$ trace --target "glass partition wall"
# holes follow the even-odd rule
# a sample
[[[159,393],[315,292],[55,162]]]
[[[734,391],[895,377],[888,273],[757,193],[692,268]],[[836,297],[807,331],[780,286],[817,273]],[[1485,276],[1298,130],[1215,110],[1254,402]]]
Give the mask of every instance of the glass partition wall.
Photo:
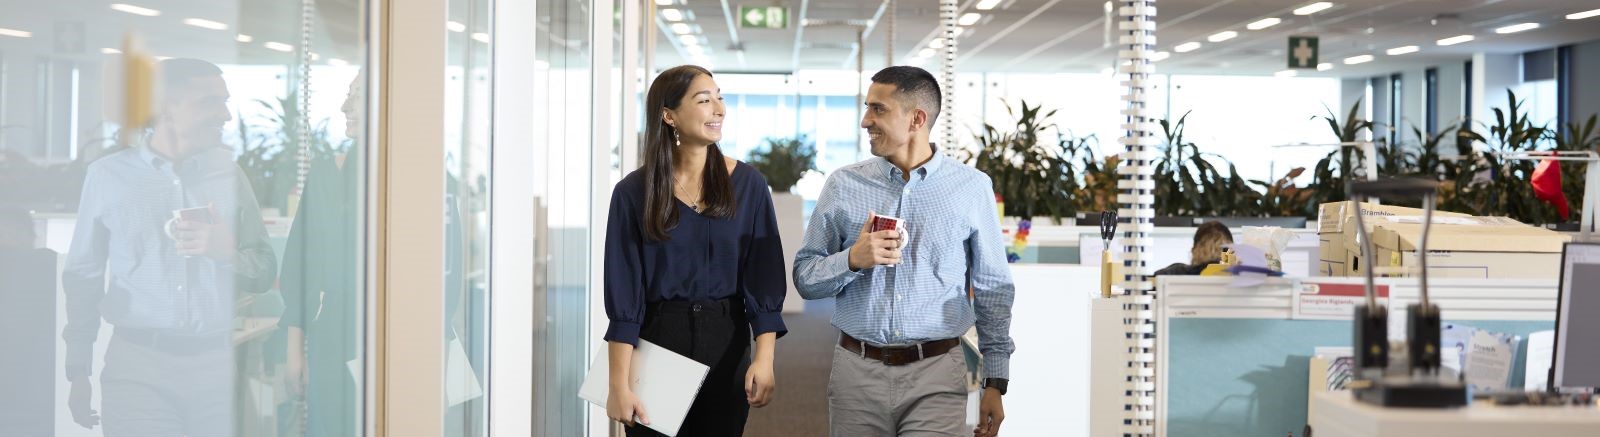
[[[364,418],[366,365],[367,247],[370,99],[366,84],[369,11],[364,1],[142,0],[127,2],[68,0],[46,2],[0,0],[0,282],[0,351],[0,436],[203,435],[213,436],[360,435]]]

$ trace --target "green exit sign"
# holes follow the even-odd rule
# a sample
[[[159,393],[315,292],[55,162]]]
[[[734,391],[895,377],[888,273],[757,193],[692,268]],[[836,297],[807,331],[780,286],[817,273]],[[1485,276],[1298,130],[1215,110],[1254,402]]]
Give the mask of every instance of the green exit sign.
[[[787,29],[787,9],[780,6],[741,6],[739,12],[739,28],[770,29]]]

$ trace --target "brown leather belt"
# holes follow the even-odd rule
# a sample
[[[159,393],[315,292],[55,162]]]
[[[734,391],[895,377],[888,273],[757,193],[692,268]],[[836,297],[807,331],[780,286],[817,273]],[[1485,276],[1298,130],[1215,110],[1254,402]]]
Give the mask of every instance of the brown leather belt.
[[[910,346],[878,347],[867,344],[846,334],[841,333],[839,345],[849,352],[857,354],[869,359],[880,361],[889,366],[897,366],[910,364],[925,359],[942,355],[953,349],[959,344],[959,340],[954,338],[930,341]]]

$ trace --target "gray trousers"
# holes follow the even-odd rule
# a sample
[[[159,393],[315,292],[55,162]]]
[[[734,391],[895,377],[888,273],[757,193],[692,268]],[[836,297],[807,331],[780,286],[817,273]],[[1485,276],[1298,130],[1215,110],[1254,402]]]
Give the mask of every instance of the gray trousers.
[[[128,342],[113,334],[107,350],[101,380],[104,435],[108,437],[164,437],[168,436],[225,437],[233,435],[232,407],[233,388],[232,373],[234,364],[231,349],[224,347],[210,352],[188,355],[175,355]]]
[[[904,366],[891,366],[861,356],[835,345],[828,390],[830,433],[833,437],[863,437],[892,436],[896,437],[959,436],[970,433],[965,427],[968,394],[965,382],[966,359],[959,347],[939,356],[931,357]]]

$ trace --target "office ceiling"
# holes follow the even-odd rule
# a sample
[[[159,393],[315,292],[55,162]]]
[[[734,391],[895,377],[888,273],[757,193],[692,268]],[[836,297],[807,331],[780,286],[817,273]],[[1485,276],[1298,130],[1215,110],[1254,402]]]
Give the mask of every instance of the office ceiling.
[[[1288,35],[1320,36],[1320,61],[1334,64],[1329,71],[1300,71],[1300,76],[1360,77],[1468,59],[1475,52],[1516,53],[1600,39],[1600,17],[1569,21],[1566,15],[1600,8],[1597,0],[1334,0],[1331,8],[1303,17],[1292,12],[1314,0],[1158,0],[1158,50],[1171,52],[1171,57],[1156,64],[1158,73],[1268,75],[1286,69]],[[806,69],[855,69],[856,25],[867,31],[864,67],[870,71],[885,66],[889,11],[884,0],[673,0],[668,7],[689,10],[711,65],[721,72],[787,72]],[[977,0],[960,0],[960,13],[977,12],[983,16],[959,37],[957,70],[967,72],[1099,72],[1115,63],[1116,46],[1107,44],[1105,2],[1094,0],[1002,0],[992,11],[977,10]],[[909,64],[932,42],[938,22],[938,0],[892,0],[894,63]],[[728,29],[740,5],[786,5],[792,17],[788,30]],[[658,26],[658,63],[668,66],[693,60],[667,27]],[[1541,27],[1513,34],[1495,34],[1498,27],[1531,22]],[[1474,35],[1477,40],[1449,46],[1436,45],[1437,40],[1459,35]],[[1245,25],[1271,16],[1283,21],[1263,30],[1248,30]],[[1216,43],[1206,41],[1207,36],[1228,30],[1237,31],[1238,38]],[[1384,53],[1390,48],[1418,45],[1418,52],[1392,56]],[[1363,64],[1345,65],[1344,58],[1369,54],[1377,59]],[[1195,40],[1204,46],[1186,53],[1177,53],[1173,47]],[[938,66],[937,56],[922,64],[930,69]],[[735,50],[735,33],[741,50]]]

